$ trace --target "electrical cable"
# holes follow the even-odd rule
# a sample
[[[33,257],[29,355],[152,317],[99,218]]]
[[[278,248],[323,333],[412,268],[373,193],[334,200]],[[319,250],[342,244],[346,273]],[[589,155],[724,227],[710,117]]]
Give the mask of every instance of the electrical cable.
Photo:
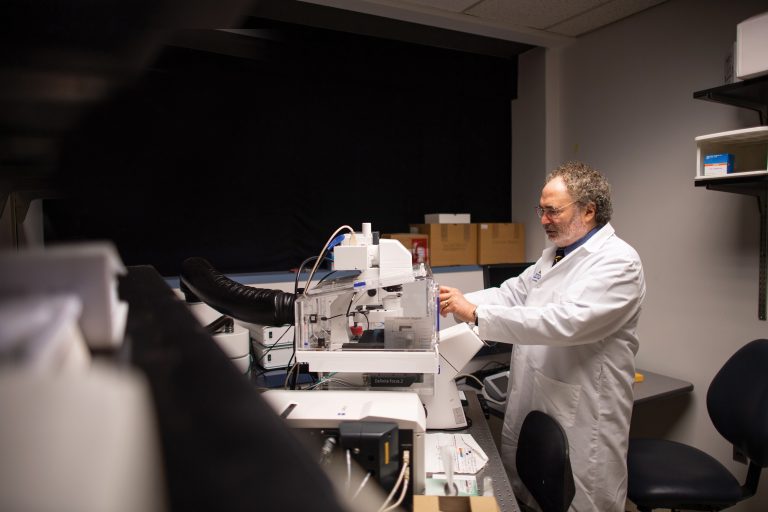
[[[507,364],[503,363],[499,361],[490,361],[481,366],[478,371],[483,370],[487,368],[491,365],[495,365],[501,367],[507,368],[510,366]]]
[[[372,473],[368,472],[357,489],[353,495],[350,499],[350,501],[351,501],[355,500],[362,490],[367,482],[369,481],[371,474]]]
[[[338,271],[334,270],[328,273],[319,280],[318,281],[315,286],[319,286],[324,280]]]
[[[348,305],[346,313],[346,316],[349,317],[350,315],[351,308],[353,304],[355,301],[355,296],[356,292],[354,292],[352,297]]]
[[[397,501],[390,506],[384,509],[382,512],[388,512],[396,509],[403,502],[407,492],[410,476],[410,469],[407,465],[405,475],[400,494]]]
[[[397,479],[390,492],[386,499],[377,512],[383,512],[388,507],[389,503],[392,499],[403,481],[405,474],[409,467],[410,461],[410,454],[409,450],[403,450],[403,465]]]
[[[302,295],[307,295],[309,290],[310,283],[320,263],[328,250],[328,248],[331,243],[341,231],[345,229],[349,230],[353,237],[356,235],[354,229],[347,225],[343,225],[337,229],[334,233],[328,240],[324,246],[320,254],[317,258],[308,278]]]
[[[356,291],[357,297],[358,298],[353,298],[350,303],[350,305],[348,309],[348,311],[350,310],[352,305],[353,305],[361,299],[364,295],[363,293],[357,293]]]
[[[348,317],[353,316],[355,313],[350,314],[351,309],[354,303],[355,303],[359,300],[365,295],[361,293],[354,292],[349,304],[347,308],[346,315]],[[363,314],[362,311],[357,311]],[[357,295],[356,299],[355,295]]]
[[[298,362],[296,356],[296,348],[297,338],[299,330],[298,331],[298,326],[295,326],[294,331],[294,337],[292,345],[292,351],[287,364],[290,365],[292,360],[293,362],[294,360],[294,364]]]
[[[333,377],[338,372],[334,372],[332,373],[326,377],[321,378],[318,382],[315,383],[304,389],[313,389],[318,386],[333,378]]]
[[[480,386],[481,390],[484,386],[484,383],[478,378],[475,375],[471,374],[461,373],[463,374],[458,374],[454,379],[454,380],[458,380],[462,378],[470,378],[477,382]]]
[[[298,268],[295,278],[294,289],[294,295],[298,295],[298,284],[299,278],[303,270],[304,266],[308,263],[317,259],[317,256],[311,256],[303,261]]]
[[[367,325],[367,330],[370,330],[370,323],[368,315],[368,313],[361,311],[360,310],[360,314],[361,314],[365,317]]]
[[[296,371],[292,376],[290,387],[291,390],[295,390],[297,389],[299,377],[302,371],[302,367],[306,365],[306,363],[302,363],[297,361],[296,363],[296,367],[297,367]]]
[[[334,378],[329,377],[321,382],[318,382],[305,389],[311,390],[318,386],[322,384],[326,384],[331,382],[343,385],[347,387],[354,388],[364,387],[348,381],[340,379]]]
[[[351,481],[351,454],[349,449],[347,449],[346,452],[346,456],[347,476],[346,483],[345,487],[348,492],[349,488]]]
[[[289,384],[290,378],[294,370],[298,367],[299,363],[295,362],[290,368],[287,374],[286,373],[286,378],[284,384],[284,389],[289,389]]]

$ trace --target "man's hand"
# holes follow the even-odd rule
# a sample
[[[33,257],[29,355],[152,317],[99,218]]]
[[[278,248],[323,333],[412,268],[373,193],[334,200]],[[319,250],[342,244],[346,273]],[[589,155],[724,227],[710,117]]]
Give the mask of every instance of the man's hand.
[[[441,316],[446,317],[448,313],[452,313],[455,320],[463,322],[470,322],[474,321],[474,313],[477,306],[469,302],[458,289],[446,286],[440,286],[439,292],[440,306],[440,312]]]

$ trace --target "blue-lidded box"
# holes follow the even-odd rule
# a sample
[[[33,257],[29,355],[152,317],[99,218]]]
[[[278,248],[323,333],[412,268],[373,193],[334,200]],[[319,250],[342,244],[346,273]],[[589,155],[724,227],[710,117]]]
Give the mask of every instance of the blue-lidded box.
[[[704,160],[704,176],[721,176],[735,172],[733,166],[734,162],[734,155],[726,153],[724,154],[715,154],[705,155]]]

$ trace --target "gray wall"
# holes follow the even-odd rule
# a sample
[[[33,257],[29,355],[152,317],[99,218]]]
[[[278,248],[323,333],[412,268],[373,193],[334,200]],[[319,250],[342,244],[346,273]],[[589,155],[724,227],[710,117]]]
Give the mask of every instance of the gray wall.
[[[526,261],[532,262],[537,260],[544,246],[545,238],[534,209],[538,202],[544,177],[543,171],[546,167],[546,124],[544,112],[545,98],[545,89],[542,85],[545,81],[545,49],[537,48],[520,55],[518,62],[518,99],[512,102],[512,208],[511,217],[513,222],[525,223],[526,239]]]
[[[694,445],[718,458],[743,483],[746,467],[731,460],[731,448],[713,428],[706,409],[706,389],[723,362],[747,341],[768,336],[768,323],[757,319],[759,227],[755,198],[694,187],[696,136],[758,125],[757,114],[739,108],[693,99],[692,92],[723,84],[723,61],[736,37],[735,24],[768,8],[765,0],[673,0],[586,35],[566,48],[530,51],[521,58],[519,96],[513,104],[513,190],[513,213],[520,215],[539,198],[532,185],[540,185],[551,161],[585,160],[605,173],[613,186],[615,209],[613,224],[619,234],[639,251],[645,267],[648,293],[640,328],[641,342],[637,366],[692,382],[695,386],[692,396],[642,405],[635,409],[632,436],[661,436]],[[529,257],[535,257],[545,244],[536,220],[512,215],[528,225]],[[759,495],[733,508],[737,511],[768,511],[768,483],[763,481]],[[545,141],[531,141],[527,126],[535,133],[546,132]]]

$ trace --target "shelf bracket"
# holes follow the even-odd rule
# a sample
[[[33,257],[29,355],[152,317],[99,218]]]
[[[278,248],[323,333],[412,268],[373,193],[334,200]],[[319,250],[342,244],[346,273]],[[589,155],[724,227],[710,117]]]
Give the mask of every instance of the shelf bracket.
[[[767,286],[766,281],[768,277],[768,190],[764,188],[756,197],[757,199],[760,217],[760,239],[759,262],[759,289],[758,316],[760,320],[766,321],[766,292]]]
[[[754,184],[740,183],[708,183],[705,187],[709,190],[715,190],[748,195],[753,195],[756,199],[759,212],[760,246],[759,250],[758,313],[758,318],[763,321],[767,320],[768,286],[768,186],[755,187]]]
[[[752,101],[748,99],[737,98],[727,94],[721,94],[711,91],[706,93],[703,97],[710,101],[722,103],[752,110],[758,113],[759,119],[759,123],[762,127],[768,124],[768,105],[759,101]]]

